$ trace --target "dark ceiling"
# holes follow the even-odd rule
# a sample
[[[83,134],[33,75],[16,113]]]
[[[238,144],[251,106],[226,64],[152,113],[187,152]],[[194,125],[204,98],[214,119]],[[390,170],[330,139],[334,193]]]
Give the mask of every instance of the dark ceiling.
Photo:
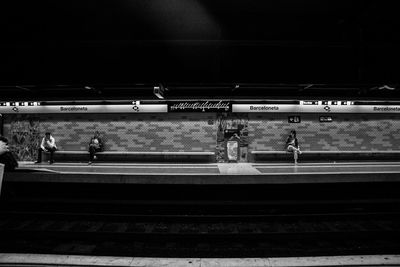
[[[3,98],[22,97],[30,98],[57,97],[152,97],[152,85],[163,82],[169,89],[169,94],[175,97],[228,96],[237,97],[258,96],[262,97],[301,96],[364,97],[399,98],[400,66],[400,21],[396,1],[314,0],[112,0],[39,1],[1,1],[0,6],[1,40],[0,45],[0,88]],[[395,90],[375,90],[384,84],[387,84]],[[89,86],[97,90],[86,90],[83,86]]]

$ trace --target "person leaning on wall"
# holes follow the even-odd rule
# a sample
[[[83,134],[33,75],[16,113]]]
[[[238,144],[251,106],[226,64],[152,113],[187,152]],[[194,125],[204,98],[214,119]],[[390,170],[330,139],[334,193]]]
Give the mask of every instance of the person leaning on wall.
[[[290,134],[287,139],[286,142],[286,149],[288,152],[292,152],[294,156],[294,163],[297,164],[298,157],[298,153],[299,154],[303,153],[301,152],[297,137],[296,136],[296,132],[295,130],[291,130]]]
[[[96,131],[93,137],[90,139],[89,146],[88,151],[89,149],[89,160],[88,165],[92,164],[92,161],[97,158],[95,154],[97,152],[99,152],[103,150],[103,144],[102,140],[98,131]]]
[[[53,157],[54,153],[57,149],[56,142],[55,144],[55,139],[51,134],[50,132],[46,132],[45,135],[42,140],[40,146],[38,150],[38,157],[36,162],[34,163],[41,163],[42,159],[41,151],[42,152],[49,152],[50,154],[50,158],[49,162],[50,164],[54,163]]]
[[[11,151],[10,152],[8,145],[8,141],[6,137],[0,136],[0,163],[4,164],[5,171],[12,171],[16,168],[18,167],[18,163]]]

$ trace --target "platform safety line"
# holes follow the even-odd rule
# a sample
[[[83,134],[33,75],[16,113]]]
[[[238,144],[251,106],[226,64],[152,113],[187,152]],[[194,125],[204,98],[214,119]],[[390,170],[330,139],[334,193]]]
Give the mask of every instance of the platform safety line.
[[[279,166],[279,165],[274,166],[268,165],[257,165],[252,167],[257,168],[281,168],[285,167],[302,168],[312,168],[321,167],[336,168],[340,168],[363,167],[381,168],[388,167],[399,167],[400,169],[400,164],[388,164],[380,165],[374,164],[376,165],[313,165],[315,166],[307,165],[283,165]]]
[[[400,161],[394,161],[390,162],[330,162],[332,163],[327,162],[323,162],[323,163],[318,162],[310,163],[312,162],[302,163],[298,163],[302,166],[320,166],[327,165],[331,166],[332,165],[336,166],[355,165],[363,165],[361,166],[370,165],[393,165],[400,166]],[[251,163],[252,166],[293,166],[293,163]]]
[[[399,171],[348,171],[328,172],[289,172],[285,173],[281,172],[275,172],[277,173],[269,172],[267,173],[261,172],[262,175],[305,175],[320,174],[324,175],[335,174],[379,174],[391,174],[400,173],[400,169]]]
[[[49,167],[56,169],[57,168],[117,168],[124,169],[133,168],[131,169],[140,168],[157,168],[178,169],[176,168],[183,169],[197,169],[201,168],[210,169],[216,169],[219,167],[217,166],[140,166],[142,165],[132,166],[129,165],[125,166],[114,166],[94,165],[96,164],[89,165],[85,164],[87,165],[69,165],[71,166],[65,165],[56,165],[50,166],[44,165],[46,166],[40,167],[36,166],[35,170],[36,169],[48,168]],[[24,167],[28,168],[27,164]],[[32,168],[31,168],[29,169],[34,169]]]
[[[141,172],[123,173],[113,172],[109,173],[103,172],[64,172],[58,171],[57,174],[71,174],[90,175],[124,175],[128,176],[137,175],[154,175],[154,176],[158,175],[163,175],[172,176],[170,175],[176,176],[180,176],[184,175],[186,176],[205,175],[221,175],[221,173],[175,173],[155,172],[150,172],[146,173]]]
[[[143,163],[107,163],[93,161],[93,165],[100,166],[118,166],[122,167],[129,166],[174,166],[178,167],[185,166],[198,166],[205,167],[216,166],[219,164],[217,163],[201,163],[197,164],[189,163],[151,163],[147,164]],[[57,161],[56,166],[88,166],[88,162],[58,162]],[[19,162],[21,166],[38,166],[32,162]]]
[[[45,168],[18,168],[21,170],[25,170],[23,169],[29,170],[33,170],[41,172],[48,172],[55,173],[59,173],[59,171],[57,171]]]
[[[266,173],[261,172],[258,174],[251,173],[247,174],[241,173],[220,173],[222,172],[216,173],[174,173],[152,172],[145,173],[141,172],[122,173],[114,172],[109,173],[103,172],[68,172],[56,171],[53,173],[62,174],[69,174],[92,175],[121,175],[125,176],[140,175],[149,175],[153,176],[157,175],[176,176],[192,176],[201,175],[212,176],[219,175],[223,176],[228,175],[241,176],[245,175],[250,176],[280,176],[284,175],[288,176],[305,175],[331,175],[354,174],[400,174],[400,170],[398,171],[378,171],[374,172],[368,171],[370,172],[353,172],[355,171],[347,172],[285,172],[287,173],[281,172],[274,173],[270,172]]]
[[[395,254],[371,255],[330,256],[287,257],[271,258],[195,258],[172,258],[130,257],[100,256],[65,255],[49,254],[34,254],[0,253],[0,266],[97,266],[103,266],[125,267],[138,266],[183,266],[200,267],[202,266],[215,267],[219,266],[242,267],[321,267],[346,266],[350,267],[361,266],[400,266],[400,256]]]
[[[189,163],[150,163],[148,164],[138,163],[96,163],[94,164],[100,164],[103,166],[178,166],[196,166],[194,165],[201,166],[205,166],[203,167],[210,166],[217,166],[217,163],[201,163],[197,164]]]

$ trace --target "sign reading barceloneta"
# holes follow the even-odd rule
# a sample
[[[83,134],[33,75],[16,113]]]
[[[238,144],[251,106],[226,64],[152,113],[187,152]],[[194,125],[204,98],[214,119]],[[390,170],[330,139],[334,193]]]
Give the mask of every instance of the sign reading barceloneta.
[[[229,100],[200,100],[196,101],[188,100],[180,101],[162,101],[165,103],[158,103],[154,101],[148,103],[139,101],[125,101],[122,103],[109,103],[97,102],[93,103],[75,102],[53,102],[49,101],[45,102],[0,102],[0,114],[20,114],[73,113],[139,113],[194,112],[223,112],[246,113],[290,113],[294,114],[305,113],[328,114],[337,113],[372,113],[379,114],[396,113],[400,114],[400,103],[394,102],[384,102],[376,101],[362,102],[313,100],[311,101],[298,101],[290,104],[280,103],[276,100],[274,104],[249,103],[247,100],[245,104],[239,102],[233,103]],[[297,122],[294,118],[290,122]]]
[[[24,102],[10,104],[12,103],[8,103],[5,105],[0,105],[0,112],[5,114],[9,113],[20,114],[33,114],[40,113],[44,114],[49,113],[63,113],[67,114],[72,113],[167,113],[167,108],[166,104],[141,104],[140,101],[134,101],[130,104],[86,104],[82,103],[68,104],[69,103],[61,104],[54,104],[50,102],[34,102],[34,105],[19,105]]]

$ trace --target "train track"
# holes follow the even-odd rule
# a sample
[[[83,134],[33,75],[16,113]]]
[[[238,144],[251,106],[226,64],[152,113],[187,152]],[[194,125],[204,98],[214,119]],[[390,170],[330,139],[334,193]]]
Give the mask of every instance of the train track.
[[[5,183],[0,201],[0,252],[27,253],[39,253],[159,257],[266,257],[366,254],[400,254],[400,203],[398,183],[311,184],[303,185],[217,185],[213,186],[165,185],[64,184],[60,183],[10,183]]]
[[[0,215],[0,251],[5,252],[53,253],[132,256],[215,257],[250,257],[355,254],[396,253],[400,252],[400,211],[398,201],[391,199],[370,200],[344,201],[290,201],[286,202],[256,201],[251,202],[235,201],[178,202],[172,201],[99,201],[89,200],[83,204],[79,201],[58,199],[46,199],[46,203],[39,199],[21,199],[7,203],[2,203]]]

